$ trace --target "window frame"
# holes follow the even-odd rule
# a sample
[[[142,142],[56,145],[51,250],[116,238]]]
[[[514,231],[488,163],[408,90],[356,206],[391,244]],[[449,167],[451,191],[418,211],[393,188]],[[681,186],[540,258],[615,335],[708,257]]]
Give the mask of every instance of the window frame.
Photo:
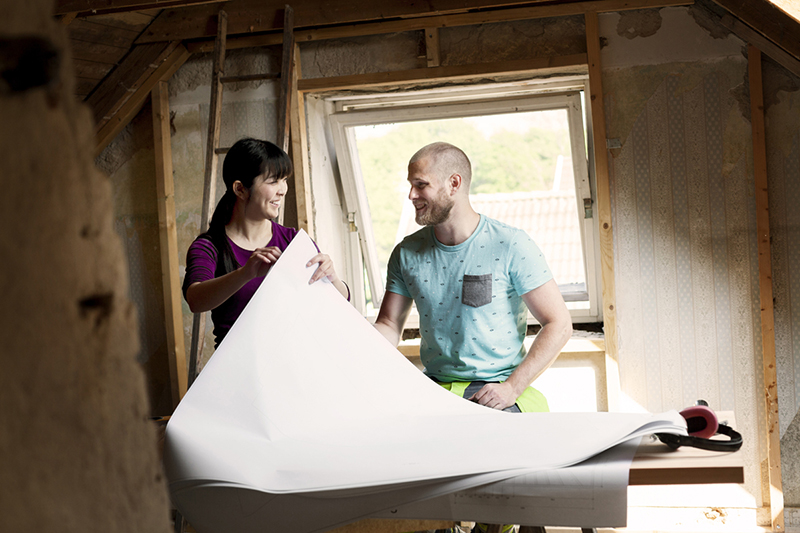
[[[353,282],[353,303],[361,313],[371,319],[376,317],[367,315],[365,283],[360,283],[366,275],[375,308],[379,307],[385,290],[374,242],[370,210],[357,152],[355,128],[360,126],[559,109],[567,111],[576,192],[577,212],[580,222],[588,307],[569,308],[574,323],[602,321],[602,294],[599,249],[599,225],[593,207],[596,203],[596,190],[593,166],[588,164],[593,149],[588,110],[584,110],[583,95],[588,94],[588,80],[584,76],[527,85],[507,84],[496,86],[463,87],[401,93],[330,97],[335,105],[335,111],[329,117],[341,182],[345,214],[351,234],[351,253],[348,276]],[[413,312],[405,327],[416,327],[418,319]],[[529,314],[527,323],[536,324],[536,320]]]

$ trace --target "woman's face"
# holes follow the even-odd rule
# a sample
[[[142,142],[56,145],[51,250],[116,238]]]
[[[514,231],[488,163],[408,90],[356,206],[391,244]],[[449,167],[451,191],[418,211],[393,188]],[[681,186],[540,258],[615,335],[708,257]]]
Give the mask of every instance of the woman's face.
[[[272,219],[277,218],[279,214],[281,205],[288,189],[287,178],[278,179],[272,176],[262,174],[254,179],[246,205],[246,209],[253,217]]]

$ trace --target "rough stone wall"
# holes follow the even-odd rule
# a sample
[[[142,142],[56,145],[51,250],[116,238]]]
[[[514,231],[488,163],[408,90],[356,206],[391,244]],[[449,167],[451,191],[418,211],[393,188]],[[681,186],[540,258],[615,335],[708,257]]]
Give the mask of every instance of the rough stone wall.
[[[27,73],[18,72],[23,83],[15,88],[0,82],[0,168],[4,189],[0,205],[2,271],[0,289],[3,299],[2,334],[4,354],[0,388],[0,532],[58,531],[156,533],[169,531],[169,504],[157,452],[155,428],[147,421],[148,407],[142,370],[136,361],[138,339],[135,311],[127,296],[127,272],[119,240],[112,225],[111,191],[107,179],[94,167],[91,156],[94,138],[90,112],[72,100],[74,81],[63,28],[51,19],[52,2],[39,0],[28,2],[5,2],[0,32],[4,37],[1,68],[6,71],[17,65],[16,50],[54,50],[61,70],[42,69],[49,82],[43,86],[30,74],[46,62],[26,57]],[[24,35],[42,41],[13,42]]]

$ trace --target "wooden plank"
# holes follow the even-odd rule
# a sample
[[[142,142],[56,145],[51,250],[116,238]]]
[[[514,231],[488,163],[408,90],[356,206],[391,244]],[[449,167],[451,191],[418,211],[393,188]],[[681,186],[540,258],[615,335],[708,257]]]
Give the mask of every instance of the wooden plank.
[[[220,79],[221,83],[227,84],[232,83],[255,81],[277,79],[281,77],[281,73],[264,73],[260,74],[256,74],[236,76],[225,76]]]
[[[431,27],[424,29],[426,45],[427,67],[437,67],[441,65],[440,56],[439,28],[435,27]]]
[[[126,12],[124,13],[116,13],[97,15],[92,16],[90,22],[114,28],[118,28],[136,32],[137,36],[153,21],[155,17],[146,15],[136,12]]]
[[[298,79],[298,89],[302,92],[311,92],[347,89],[409,83],[450,81],[478,76],[492,76],[525,74],[540,71],[544,69],[557,69],[567,67],[579,67],[587,64],[587,54],[576,54],[576,55],[529,59],[477,64],[415,69],[403,71],[387,72],[324,78]]]
[[[167,81],[161,79],[154,87],[151,94],[154,136],[154,146],[161,261],[166,335],[173,408],[177,406],[187,389],[187,374],[185,354],[178,253],[172,158],[168,85]]]
[[[752,29],[751,27],[743,23],[737,18],[726,12],[719,20],[720,24],[724,26],[730,30],[744,41],[757,47],[764,53],[800,78],[800,59],[793,56],[761,34]]]
[[[295,45],[293,55],[295,61],[293,71],[293,82],[294,92],[291,103],[291,142],[294,173],[293,181],[295,193],[297,228],[305,231],[314,239],[313,203],[311,190],[306,119],[305,112],[305,95],[297,90],[297,85],[301,70],[299,46]]]
[[[294,26],[294,11],[289,5],[285,5],[283,28],[283,39],[280,93],[277,125],[278,133],[278,146],[288,153],[289,145],[291,103],[293,88],[292,84],[294,75],[294,36],[293,32]]]
[[[77,13],[65,13],[65,14],[58,16],[59,23],[65,26],[68,26],[76,17]]]
[[[745,23],[796,58],[800,60],[800,23],[767,0],[714,0],[714,2],[721,6]]]
[[[55,16],[71,13],[85,15],[103,14],[145,10],[154,8],[161,9],[175,7],[185,7],[213,3],[219,4],[228,0],[56,0],[53,13]]]
[[[455,522],[451,521],[431,520],[399,519],[365,519],[329,531],[328,533],[398,533],[414,531],[423,531],[443,529],[448,529],[453,527]]]
[[[434,2],[353,3],[346,0],[337,0],[321,4],[312,0],[300,0],[292,3],[295,13],[295,37],[298,42],[326,39],[421,30],[430,27],[447,27],[583,14],[587,11],[606,12],[693,4],[695,0],[587,0],[567,3],[535,5],[517,0],[487,5],[486,0],[449,1],[437,2],[448,6],[433,6]],[[214,8],[207,6],[184,9],[165,10],[138,39],[138,43],[180,39],[213,38],[212,24]],[[229,35],[249,34],[279,30],[281,6],[277,0],[233,0],[226,6],[230,18]],[[280,37],[266,37],[264,45],[280,43]],[[229,48],[238,47],[235,39],[231,38]],[[474,8],[483,8],[476,12],[466,12]],[[513,7],[524,2],[526,7]]]
[[[75,90],[74,94],[80,100],[84,100],[86,96],[88,96],[97,84],[97,80],[78,78],[76,76]]]
[[[753,159],[755,190],[761,317],[762,357],[764,377],[764,392],[766,415],[764,430],[768,446],[767,455],[767,469],[772,529],[776,531],[784,531],[783,501],[781,471],[780,438],[774,322],[771,262],[767,162],[766,149],[761,59],[761,52],[752,45],[748,45],[748,66],[751,107],[751,122],[753,145]]]
[[[585,14],[588,64],[589,68],[589,104],[591,108],[591,124],[594,147],[593,152],[596,181],[597,209],[599,228],[604,334],[606,352],[612,367],[616,369],[619,359],[617,336],[613,244],[613,234],[608,159],[606,144],[606,128],[602,82],[602,72],[600,60],[600,38],[597,12],[590,12]],[[609,411],[616,411],[620,406],[611,404],[614,399],[609,395]]]
[[[104,78],[115,66],[115,64],[92,61],[74,58],[73,61],[75,75],[80,78],[96,80],[98,82]]]
[[[129,47],[119,47],[108,45],[101,43],[93,43],[77,40],[70,40],[70,46],[74,59],[116,64],[127,54],[130,49]]]
[[[96,136],[96,145],[94,155],[96,158],[102,151],[125,127],[141,108],[152,89],[158,81],[170,79],[174,72],[191,56],[184,46],[177,44],[176,48],[171,53],[130,96],[114,115],[101,126],[98,126]]]
[[[178,43],[159,43],[161,44],[143,45],[134,47],[112,72],[108,75],[87,101],[93,111],[95,122],[99,128],[103,126],[127,101],[165,60],[176,47]],[[143,100],[149,96],[151,86],[144,92]]]
[[[224,75],[226,48],[227,24],[227,13],[223,10],[219,10],[217,16],[217,34],[211,84],[211,91],[205,164],[205,171],[203,189],[203,199],[200,224],[201,231],[205,231],[208,226],[216,197],[216,187],[218,160],[218,156],[215,151],[219,144],[221,121],[222,99],[223,85],[220,80]],[[208,313],[195,313],[193,318],[192,339],[190,351],[188,383],[190,387],[198,373],[198,364],[204,347],[206,318]]]
[[[78,18],[72,21],[68,27],[68,34],[70,39],[84,41],[90,43],[101,43],[108,46],[113,46],[121,48],[129,49],[138,36],[139,33],[128,30],[106,26]]]

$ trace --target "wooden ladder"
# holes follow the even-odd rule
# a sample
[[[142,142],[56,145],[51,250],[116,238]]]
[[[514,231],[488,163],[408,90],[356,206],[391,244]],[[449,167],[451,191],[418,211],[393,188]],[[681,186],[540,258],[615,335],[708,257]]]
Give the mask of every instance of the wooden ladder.
[[[218,25],[214,48],[214,58],[211,91],[202,206],[200,226],[202,232],[207,229],[216,201],[216,184],[218,169],[219,155],[228,153],[229,147],[219,148],[221,121],[223,86],[227,83],[280,79],[280,92],[278,104],[277,145],[288,153],[289,145],[291,97],[293,89],[292,82],[294,75],[294,11],[289,5],[285,5],[283,32],[281,73],[266,73],[238,76],[224,76],[227,34],[227,13],[223,10],[218,11]],[[198,374],[198,363],[204,347],[205,331],[207,312],[194,313],[188,373],[188,388],[192,385]],[[175,524],[175,533],[185,532],[186,523],[180,513],[176,511]],[[284,211],[282,204],[278,221],[283,222]]]
[[[207,228],[216,202],[216,184],[219,156],[228,152],[229,148],[219,148],[221,121],[223,84],[230,83],[274,79],[281,79],[278,108],[278,138],[276,144],[287,153],[289,146],[290,112],[294,63],[294,15],[291,7],[286,5],[284,14],[282,64],[280,73],[266,73],[238,76],[224,76],[224,66],[226,51],[227,15],[224,10],[220,10],[218,16],[218,27],[215,43],[205,167],[202,208],[200,226],[202,232]],[[197,368],[200,356],[203,351],[205,327],[207,313],[196,313],[193,320],[192,337],[189,360],[188,386],[191,386],[198,373]],[[283,222],[283,206],[282,204],[278,222]]]

